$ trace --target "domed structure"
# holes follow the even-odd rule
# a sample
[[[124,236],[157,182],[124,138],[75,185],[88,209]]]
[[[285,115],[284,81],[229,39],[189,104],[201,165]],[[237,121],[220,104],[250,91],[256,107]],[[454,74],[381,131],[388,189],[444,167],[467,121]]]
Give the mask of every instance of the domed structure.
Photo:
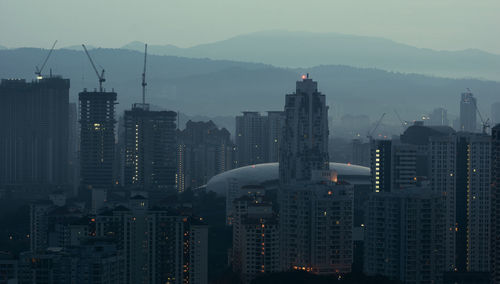
[[[218,194],[225,196],[231,184],[237,184],[239,188],[247,185],[276,184],[277,186],[279,175],[279,163],[266,163],[242,167],[225,172],[215,176],[210,179],[206,186],[206,190],[215,192]],[[339,180],[345,181],[351,184],[357,185],[361,184],[366,185],[370,183],[370,168],[355,165],[339,163],[330,163],[330,170],[335,171]]]

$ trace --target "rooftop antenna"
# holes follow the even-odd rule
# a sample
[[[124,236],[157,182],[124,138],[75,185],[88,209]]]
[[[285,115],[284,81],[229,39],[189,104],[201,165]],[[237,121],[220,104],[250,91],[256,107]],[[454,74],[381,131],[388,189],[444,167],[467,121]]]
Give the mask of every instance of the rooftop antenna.
[[[142,104],[145,105],[145,96],[147,83],[146,82],[146,67],[147,49],[147,44],[145,44],[144,61],[144,67],[142,75]]]
[[[38,68],[38,66],[35,66],[36,69],[35,74],[36,75],[38,80],[43,79],[42,75],[41,74],[50,56],[54,49],[57,42],[57,39],[53,44],[43,63],[41,67],[42,68]]]
[[[85,45],[83,43],[82,46],[84,48],[85,52],[86,53],[97,76],[99,81],[99,89],[101,93],[103,91],[102,84],[102,83],[106,81],[104,77],[105,69],[104,71],[103,67],[100,75]]]

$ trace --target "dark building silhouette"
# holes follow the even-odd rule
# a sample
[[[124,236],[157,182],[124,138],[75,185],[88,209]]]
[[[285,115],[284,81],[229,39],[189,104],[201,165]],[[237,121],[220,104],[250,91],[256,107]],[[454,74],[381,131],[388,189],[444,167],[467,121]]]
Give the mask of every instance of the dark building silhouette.
[[[491,277],[492,283],[500,283],[500,124],[498,124],[492,128],[491,172],[492,209],[491,232]]]
[[[2,80],[0,86],[0,134],[0,185],[27,185],[31,184],[64,185],[68,184],[68,116],[69,90],[70,84],[69,80],[56,76],[42,79],[28,83],[24,80]]]
[[[460,109],[460,127],[459,131],[471,132],[475,132],[477,129],[477,101],[470,90],[466,92],[461,94]]]
[[[266,133],[267,117],[261,115],[257,112],[245,111],[242,116],[236,116],[236,130],[235,141],[237,148],[237,167],[241,167],[247,165],[258,164],[266,162]]]
[[[134,104],[131,110],[125,111],[124,121],[125,127],[124,136],[125,148],[124,171],[124,184],[130,186],[136,186],[148,189],[172,189],[175,187],[176,167],[176,120],[177,116],[176,112],[170,111],[153,111],[149,110],[149,105],[145,104]]]
[[[79,94],[80,120],[81,129],[80,134],[80,173],[81,185],[85,188],[89,189],[96,188],[109,188],[114,184],[113,173],[115,158],[115,104],[117,96],[116,92],[97,91],[89,92],[85,90]]]
[[[211,177],[228,170],[232,169],[234,165],[234,145],[230,139],[230,133],[225,128],[219,129],[212,121],[204,122],[194,122],[190,120],[186,124],[185,129],[177,133],[178,140],[177,149],[177,180],[178,190],[181,192],[188,188],[196,188],[206,184]]]

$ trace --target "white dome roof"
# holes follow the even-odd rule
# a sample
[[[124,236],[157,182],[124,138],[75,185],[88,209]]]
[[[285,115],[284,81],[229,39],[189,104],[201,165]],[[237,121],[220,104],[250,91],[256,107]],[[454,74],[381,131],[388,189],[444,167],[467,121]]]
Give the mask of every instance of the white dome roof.
[[[264,164],[257,164],[238,168],[222,173],[211,178],[206,185],[207,190],[215,192],[222,195],[226,195],[227,182],[231,179],[237,180],[239,186],[252,185],[257,185],[265,182],[278,181],[279,173],[279,163],[266,163]],[[360,182],[364,184],[368,183],[370,178],[370,169],[366,167],[348,164],[338,163],[330,163],[330,170],[336,171],[339,178],[352,183]]]

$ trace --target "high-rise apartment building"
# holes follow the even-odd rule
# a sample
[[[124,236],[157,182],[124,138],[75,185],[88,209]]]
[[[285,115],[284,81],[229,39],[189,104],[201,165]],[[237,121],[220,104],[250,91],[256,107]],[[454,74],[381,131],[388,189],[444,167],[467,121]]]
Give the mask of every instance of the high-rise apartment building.
[[[233,233],[232,266],[234,271],[239,274],[243,283],[249,283],[260,274],[265,273],[271,273],[280,271],[280,242],[278,218],[273,210],[271,201],[263,195],[256,194],[240,197],[233,202]]]
[[[70,84],[69,79],[64,79],[58,76],[52,76],[28,83],[24,80],[2,80],[0,84],[0,133],[0,161],[0,185],[21,185],[40,184],[60,186],[68,184],[68,118],[69,90]]]
[[[285,113],[282,111],[268,111],[267,120],[267,127],[268,135],[267,133],[266,153],[267,157],[266,162],[279,162],[280,144],[282,139],[284,124],[285,126]]]
[[[477,101],[470,90],[466,92],[461,94],[460,109],[460,127],[459,131],[470,132],[475,132],[477,129]]]
[[[490,260],[491,264],[491,279],[492,283],[496,284],[500,283],[500,124],[498,124],[492,128],[492,138],[491,161],[491,189],[492,197],[491,210],[492,214],[491,225],[491,256]]]
[[[241,116],[236,116],[236,130],[235,141],[237,149],[236,158],[237,167],[241,167],[247,165],[258,164],[266,162],[266,152],[267,132],[266,134],[267,117],[261,115],[257,112],[251,112],[247,111]]]
[[[285,114],[285,124],[280,153],[280,163],[279,168],[281,184],[291,184],[302,181],[310,181],[313,170],[329,170],[328,139],[329,132],[328,127],[328,110],[325,95],[319,92],[317,86],[317,82],[305,76],[302,81],[296,82],[296,93],[286,95],[285,106],[284,110]]]
[[[441,194],[433,193],[429,188],[415,187],[396,192],[376,192],[371,194],[367,202],[364,261],[364,272],[368,275],[381,275],[407,283],[435,283],[442,280],[444,268],[443,228],[445,221],[444,198]]]
[[[110,237],[114,239],[120,251],[125,256],[124,273],[124,283],[177,283],[181,284],[194,283],[207,284],[207,277],[208,227],[200,222],[200,220],[191,216],[185,216],[164,208],[149,208],[148,199],[141,196],[131,197],[128,207],[120,206],[96,216],[96,235],[102,237]]]
[[[230,139],[230,133],[225,128],[219,129],[212,121],[206,122],[194,122],[190,120],[186,124],[186,129],[177,132],[177,183],[178,191],[181,192],[188,188],[196,188],[206,184],[211,177],[217,174],[224,172],[233,168],[234,162],[234,145]]]
[[[80,173],[81,185],[86,189],[98,188],[105,189],[112,187],[114,183],[113,172],[114,174],[115,152],[115,107],[117,95],[115,92],[97,91],[89,92],[85,90],[79,94],[80,122]]]
[[[328,129],[327,110],[325,96],[318,91],[316,82],[304,75],[301,81],[296,82],[296,93],[286,95],[285,109],[285,124],[280,153],[279,174],[279,198],[280,218],[281,266],[283,270],[291,269],[304,270],[319,274],[346,273],[350,272],[353,258],[352,230],[353,224],[353,195],[352,186],[338,181],[336,173],[329,170],[328,141]]]
[[[176,176],[176,125],[177,113],[172,111],[153,111],[149,110],[149,105],[145,104],[134,104],[131,110],[126,110],[124,117],[124,183],[126,186],[139,187],[145,189],[174,189]]]

